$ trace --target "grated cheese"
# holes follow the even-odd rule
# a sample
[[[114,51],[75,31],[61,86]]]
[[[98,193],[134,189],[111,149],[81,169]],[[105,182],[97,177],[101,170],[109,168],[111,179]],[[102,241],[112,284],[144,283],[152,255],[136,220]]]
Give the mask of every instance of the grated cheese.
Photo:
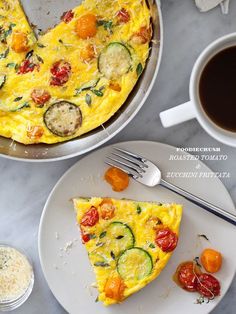
[[[33,270],[26,257],[14,248],[7,247],[3,246],[4,247],[0,247],[0,302],[9,301],[16,299],[20,297],[25,293],[29,286],[31,282],[33,275]]]

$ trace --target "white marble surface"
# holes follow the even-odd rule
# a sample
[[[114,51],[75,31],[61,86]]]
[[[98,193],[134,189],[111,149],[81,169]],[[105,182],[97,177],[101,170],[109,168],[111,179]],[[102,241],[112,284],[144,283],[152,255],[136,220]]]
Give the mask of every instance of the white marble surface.
[[[164,22],[165,39],[164,46],[164,54],[158,78],[151,94],[140,113],[112,142],[141,139],[158,141],[181,147],[201,147],[210,146],[221,147],[222,153],[228,154],[228,161],[206,162],[214,171],[230,171],[232,177],[223,181],[235,202],[236,199],[235,149],[219,144],[204,132],[195,120],[169,129],[163,129],[160,123],[158,115],[160,111],[185,101],[188,99],[188,82],[192,66],[196,58],[204,47],[219,36],[236,31],[236,1],[231,2],[230,14],[227,16],[221,15],[220,8],[205,14],[199,13],[194,4],[194,0],[164,0],[162,6]],[[39,263],[37,248],[37,235],[40,216],[45,202],[50,191],[62,174],[80,158],[75,158],[67,161],[39,164],[23,163],[0,158],[0,178],[1,182],[0,197],[0,240],[14,244],[28,251],[33,260],[35,269],[35,287],[29,300],[14,313],[21,314],[59,314],[65,312],[57,302],[51,293],[44,279]],[[235,314],[236,302],[236,278],[226,296],[213,312],[215,314]]]

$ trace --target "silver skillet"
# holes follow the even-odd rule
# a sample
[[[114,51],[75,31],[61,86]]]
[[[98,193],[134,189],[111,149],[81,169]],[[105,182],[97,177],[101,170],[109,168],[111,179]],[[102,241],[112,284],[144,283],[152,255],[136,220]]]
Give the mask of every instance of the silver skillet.
[[[154,32],[151,53],[146,68],[139,81],[123,106],[111,119],[100,127],[78,138],[62,143],[50,145],[45,144],[23,145],[6,138],[0,137],[0,155],[8,158],[26,161],[48,161],[61,160],[84,154],[98,147],[108,141],[124,128],[135,116],[143,105],[151,91],[159,69],[162,54],[163,40],[163,27],[161,11],[158,0],[146,0],[151,8]],[[29,20],[43,29],[46,29],[56,23],[63,12],[80,4],[82,1],[74,0],[69,1],[61,0],[58,6],[58,0],[49,1],[45,0],[34,1],[30,0],[21,0]]]

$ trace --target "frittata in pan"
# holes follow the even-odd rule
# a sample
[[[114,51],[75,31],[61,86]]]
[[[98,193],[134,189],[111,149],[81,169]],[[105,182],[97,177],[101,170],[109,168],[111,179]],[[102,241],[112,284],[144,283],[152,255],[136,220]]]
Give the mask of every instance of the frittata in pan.
[[[64,141],[77,137],[94,129],[106,122],[122,105],[135,85],[145,66],[149,53],[149,45],[152,34],[150,18],[150,12],[144,0],[86,0],[78,7],[63,14],[61,23],[37,39],[32,30],[18,0],[0,0],[0,135],[25,144],[42,143],[50,144]]]
[[[127,200],[122,200],[102,198],[74,199],[74,205],[77,215],[77,222],[81,229],[82,240],[87,250],[90,261],[94,269],[96,276],[99,295],[99,300],[108,305],[121,302],[126,298],[141,289],[157,277],[166,265],[173,251],[177,245],[178,239],[178,232],[182,214],[182,206],[175,204],[160,204],[148,202],[139,202]]]

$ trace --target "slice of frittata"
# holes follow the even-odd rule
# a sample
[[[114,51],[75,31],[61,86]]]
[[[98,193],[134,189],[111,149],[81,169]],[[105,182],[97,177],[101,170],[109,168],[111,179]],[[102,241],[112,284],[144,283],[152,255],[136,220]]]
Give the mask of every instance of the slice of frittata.
[[[129,200],[121,200],[106,198],[93,197],[91,198],[82,198],[74,199],[74,205],[77,216],[77,221],[81,229],[82,240],[87,250],[90,261],[95,271],[100,300],[106,305],[122,302],[127,297],[141,289],[157,277],[166,265],[178,243],[178,234],[182,213],[182,206],[177,204],[164,204],[149,202],[141,202]]]

